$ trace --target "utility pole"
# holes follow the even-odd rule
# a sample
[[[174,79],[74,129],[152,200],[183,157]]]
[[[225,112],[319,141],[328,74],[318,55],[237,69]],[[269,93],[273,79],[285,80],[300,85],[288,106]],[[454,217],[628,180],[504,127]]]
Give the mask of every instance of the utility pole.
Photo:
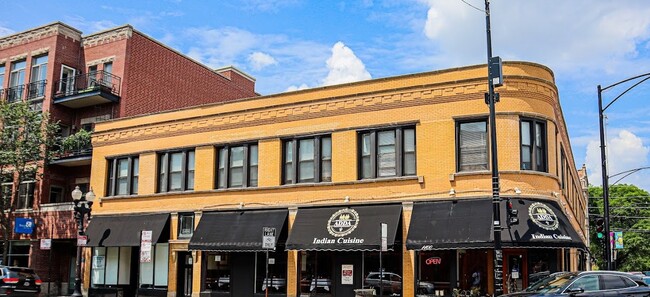
[[[497,296],[503,294],[503,257],[501,239],[501,232],[500,207],[501,203],[497,151],[496,121],[495,104],[499,99],[494,90],[495,84],[502,85],[501,60],[499,57],[492,57],[489,0],[485,0],[486,27],[487,43],[488,92],[486,95],[486,102],[489,106],[489,120],[491,149],[490,153],[491,157],[492,185],[493,227],[494,241],[494,295]]]

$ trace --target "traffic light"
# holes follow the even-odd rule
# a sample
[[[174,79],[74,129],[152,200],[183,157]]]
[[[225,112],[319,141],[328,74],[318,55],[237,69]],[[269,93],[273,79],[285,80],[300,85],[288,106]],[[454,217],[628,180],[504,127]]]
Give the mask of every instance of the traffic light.
[[[508,226],[517,225],[519,224],[518,214],[518,210],[514,209],[512,201],[509,199],[507,199],[506,202],[507,218],[507,222]]]
[[[597,217],[595,222],[596,228],[596,234],[597,238],[601,240],[604,239],[604,219],[601,217]]]

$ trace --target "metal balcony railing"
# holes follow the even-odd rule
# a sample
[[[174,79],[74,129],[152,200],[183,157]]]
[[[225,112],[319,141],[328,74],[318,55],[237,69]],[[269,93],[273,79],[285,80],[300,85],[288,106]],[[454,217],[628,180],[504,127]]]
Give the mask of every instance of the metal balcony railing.
[[[74,95],[81,94],[85,92],[96,91],[98,90],[107,92],[117,96],[120,94],[121,78],[108,72],[100,71],[93,71],[88,73],[62,79],[55,81],[56,89],[54,96],[55,98],[59,98]]]
[[[44,97],[45,94],[46,80],[41,80],[39,81],[31,82],[26,85],[27,87],[27,98],[25,99],[30,100],[35,99],[40,97]]]
[[[12,103],[18,102],[22,100],[23,98],[24,91],[25,87],[25,85],[18,85],[20,86],[15,86],[7,88],[6,91],[6,98],[7,102]]]
[[[18,102],[24,99],[29,100],[37,99],[45,96],[45,90],[47,82],[46,80],[40,80],[23,85],[13,86],[6,89],[0,89],[0,100],[7,100],[7,102],[12,103]]]

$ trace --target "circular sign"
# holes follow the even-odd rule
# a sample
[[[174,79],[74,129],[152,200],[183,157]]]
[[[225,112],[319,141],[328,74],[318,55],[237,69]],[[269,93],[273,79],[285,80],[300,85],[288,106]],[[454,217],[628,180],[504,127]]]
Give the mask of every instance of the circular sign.
[[[359,217],[357,212],[353,209],[349,209],[341,209],[334,213],[330,218],[327,223],[327,229],[329,233],[333,236],[338,237],[342,237],[347,235],[351,233],[355,230],[358,225],[359,221]]]
[[[537,202],[529,205],[529,216],[534,223],[540,227],[546,230],[557,230],[559,225],[559,221],[556,215],[551,208],[546,205],[542,203]]]

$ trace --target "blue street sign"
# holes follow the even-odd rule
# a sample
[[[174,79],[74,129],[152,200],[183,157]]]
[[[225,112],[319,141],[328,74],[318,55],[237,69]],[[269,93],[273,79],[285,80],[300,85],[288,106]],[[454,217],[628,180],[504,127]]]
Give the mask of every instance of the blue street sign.
[[[15,233],[20,234],[32,234],[34,229],[34,220],[30,218],[15,218],[14,231]]]

